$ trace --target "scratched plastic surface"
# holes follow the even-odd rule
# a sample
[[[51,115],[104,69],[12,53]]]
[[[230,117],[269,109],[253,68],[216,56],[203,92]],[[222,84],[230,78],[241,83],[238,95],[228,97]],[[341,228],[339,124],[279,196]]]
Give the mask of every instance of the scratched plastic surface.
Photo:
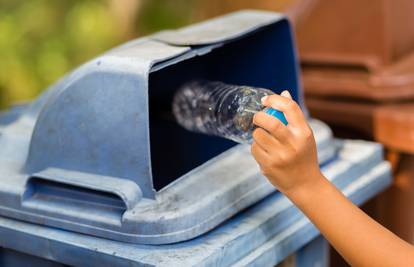
[[[254,114],[266,108],[260,103],[263,96],[275,94],[271,90],[246,86],[239,86],[226,84],[221,82],[200,80],[185,83],[176,93],[173,100],[173,113],[178,123],[185,128],[190,131],[223,137],[239,143],[246,143],[251,141],[252,133],[255,128],[253,121]],[[270,109],[276,112],[271,114],[265,110],[268,114],[273,115],[278,114],[280,119],[285,123],[283,113]]]

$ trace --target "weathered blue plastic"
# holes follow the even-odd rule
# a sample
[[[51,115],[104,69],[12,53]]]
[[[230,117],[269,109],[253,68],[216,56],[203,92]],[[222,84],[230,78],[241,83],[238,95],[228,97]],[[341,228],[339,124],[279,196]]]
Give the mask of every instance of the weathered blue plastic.
[[[289,22],[280,14],[258,11],[242,11],[182,29],[163,32],[133,41],[112,50],[80,67],[51,87],[34,102],[15,108],[0,116],[0,215],[26,221],[120,241],[149,244],[171,243],[191,239],[212,229],[230,217],[274,192],[274,188],[261,176],[257,165],[250,155],[248,146],[238,145],[226,140],[188,132],[178,126],[172,119],[169,108],[173,94],[180,84],[191,79],[201,78],[273,89],[276,93],[287,87],[304,110],[295,51]],[[310,119],[317,141],[320,164],[333,159],[335,152],[331,132],[325,124]]]
[[[300,249],[320,234],[312,223],[284,196],[278,192],[274,193],[230,219],[213,230],[192,240],[174,244],[156,245],[141,245],[124,243],[44,226],[37,225],[0,217],[0,245],[5,248],[72,266],[117,266],[121,267],[142,266],[240,266],[275,266],[288,256],[297,253],[301,256],[296,258],[296,266],[300,267],[317,266],[329,266],[319,262],[316,266],[308,259],[304,259]],[[355,203],[359,205],[383,190],[392,182],[389,164],[383,161],[380,145],[368,142],[352,141],[338,142],[338,157],[322,167],[323,173],[349,198]],[[33,266],[34,262],[30,257],[26,263],[18,266]]]

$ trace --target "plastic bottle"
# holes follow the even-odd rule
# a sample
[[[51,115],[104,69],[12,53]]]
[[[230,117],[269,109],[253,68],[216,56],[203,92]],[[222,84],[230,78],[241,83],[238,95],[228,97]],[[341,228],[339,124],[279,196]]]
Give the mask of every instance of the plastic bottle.
[[[253,121],[254,114],[262,110],[271,115],[279,119],[286,125],[287,122],[282,112],[269,108],[265,108],[261,103],[261,97],[275,93],[267,89],[244,86],[229,85],[221,82],[200,80],[196,80],[184,84],[176,93],[173,100],[173,113],[178,123],[188,130],[201,133],[223,137],[239,143],[244,143],[249,142],[252,138],[252,133],[255,128]]]

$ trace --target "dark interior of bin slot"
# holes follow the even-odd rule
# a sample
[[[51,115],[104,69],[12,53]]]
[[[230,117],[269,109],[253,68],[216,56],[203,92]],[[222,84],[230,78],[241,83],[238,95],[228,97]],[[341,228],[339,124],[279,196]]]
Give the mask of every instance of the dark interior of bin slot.
[[[161,189],[179,177],[231,147],[236,143],[220,138],[190,132],[182,128],[175,122],[171,110],[171,104],[174,93],[183,83],[193,79],[201,79],[221,81],[232,84],[245,85],[268,88],[279,94],[283,89],[290,89],[293,97],[298,99],[298,83],[296,73],[296,67],[291,49],[290,34],[286,26],[279,23],[265,28],[248,36],[228,43],[205,55],[192,58],[157,71],[150,73],[149,80],[150,134],[153,183],[156,190]]]

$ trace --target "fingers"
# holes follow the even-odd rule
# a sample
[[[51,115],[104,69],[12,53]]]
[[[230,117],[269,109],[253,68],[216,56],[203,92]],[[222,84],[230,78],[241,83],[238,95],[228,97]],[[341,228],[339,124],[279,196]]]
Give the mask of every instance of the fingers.
[[[260,147],[262,149],[268,153],[269,153],[269,149],[270,149],[275,146],[278,145],[278,141],[270,134],[263,129],[259,128],[257,128],[253,133],[252,135],[254,140]]]
[[[292,99],[290,94],[288,91],[284,91],[280,96],[276,94],[268,96],[262,98],[262,104],[273,108],[282,112],[283,112],[289,124],[298,126],[302,126],[306,124],[306,120],[298,104]]]
[[[262,168],[261,164],[265,164],[268,160],[268,154],[255,142],[253,142],[251,146],[251,152],[256,161],[258,162],[261,168]]]
[[[282,143],[286,143],[290,138],[291,137],[291,133],[287,127],[281,121],[274,117],[265,113],[266,112],[257,112],[253,118],[253,123],[259,127],[263,128],[264,129],[269,133],[278,141]]]

